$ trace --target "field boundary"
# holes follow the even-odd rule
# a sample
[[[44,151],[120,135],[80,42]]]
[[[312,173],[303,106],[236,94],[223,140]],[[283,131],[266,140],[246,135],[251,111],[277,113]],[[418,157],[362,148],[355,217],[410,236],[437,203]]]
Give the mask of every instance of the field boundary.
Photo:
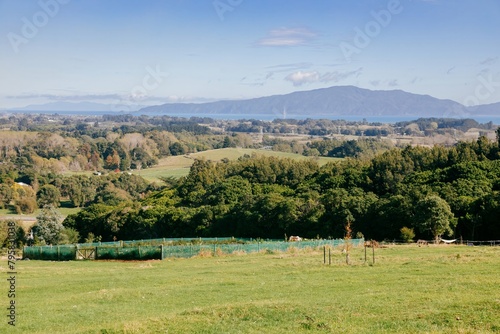
[[[70,245],[48,246],[24,246],[23,251],[23,258],[34,260],[65,261],[72,260],[100,260],[107,259],[130,260],[144,260],[157,259],[161,260],[174,257],[183,258],[188,258],[198,255],[209,254],[213,256],[236,253],[251,253],[264,251],[269,252],[283,252],[293,247],[298,249],[324,247],[343,247],[345,243],[344,239],[322,240],[308,240],[295,242],[275,241],[270,240],[266,241],[256,240],[252,241],[230,238],[204,238],[204,242],[211,241],[211,244],[195,243],[180,245],[172,245],[172,239],[159,244],[153,244],[164,239],[154,239],[147,241],[114,242],[110,243],[93,243]],[[354,247],[364,245],[364,239],[350,239],[349,244]],[[185,240],[180,238],[175,241]],[[147,242],[151,242],[147,245],[143,244]],[[143,243],[142,245],[136,243]]]

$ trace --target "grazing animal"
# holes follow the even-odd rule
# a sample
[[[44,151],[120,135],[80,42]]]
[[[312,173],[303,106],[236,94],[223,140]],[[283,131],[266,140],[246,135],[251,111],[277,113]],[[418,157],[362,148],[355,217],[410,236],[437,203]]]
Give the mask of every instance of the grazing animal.
[[[365,247],[378,248],[380,247],[378,242],[374,240],[369,240],[371,241],[365,241],[364,245]]]
[[[289,240],[290,242],[295,241],[302,241],[302,238],[298,236],[290,236]]]
[[[417,242],[417,245],[420,247],[426,245],[428,246],[428,242],[426,240],[422,240],[420,238]]]

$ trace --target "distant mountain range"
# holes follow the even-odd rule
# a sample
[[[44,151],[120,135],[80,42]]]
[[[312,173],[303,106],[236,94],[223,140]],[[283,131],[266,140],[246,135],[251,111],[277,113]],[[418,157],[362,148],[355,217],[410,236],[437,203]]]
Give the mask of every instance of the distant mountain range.
[[[473,107],[467,107],[455,101],[439,99],[426,95],[413,94],[399,90],[383,91],[379,90],[375,91],[351,86],[336,86],[328,88],[295,92],[284,95],[276,95],[245,100],[230,100],[196,104],[192,103],[171,103],[143,108],[140,112],[146,113],[177,114],[223,114],[250,115],[267,114],[286,115],[315,116],[401,116],[462,118],[474,115],[500,115],[500,103]]]
[[[227,100],[203,103],[170,103],[154,106],[145,107],[137,106],[120,106],[86,102],[75,103],[69,102],[59,102],[40,105],[32,105],[15,110],[58,112],[58,111],[98,111],[102,112],[109,111],[139,112],[146,115],[150,113],[169,115],[204,115],[209,116],[215,114],[222,115],[226,114],[239,115],[243,118],[249,118],[253,115],[274,115],[279,118],[285,115],[291,117],[323,116],[327,117],[336,116],[359,116],[364,117],[385,116],[460,118],[467,118],[475,116],[500,116],[500,103],[468,107],[451,100],[438,99],[428,95],[413,94],[400,90],[392,90],[388,91],[364,89],[352,86],[335,86],[328,88],[294,92],[283,95],[278,95],[242,100]]]

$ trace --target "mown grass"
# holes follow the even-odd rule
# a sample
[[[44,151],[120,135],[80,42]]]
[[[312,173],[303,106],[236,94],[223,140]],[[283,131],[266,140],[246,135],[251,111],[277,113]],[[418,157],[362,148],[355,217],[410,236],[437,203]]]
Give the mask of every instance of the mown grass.
[[[4,209],[0,209],[0,220],[14,220],[18,221],[25,230],[29,230],[36,221],[36,217],[41,213],[41,209],[37,209],[31,214],[19,214],[15,212],[13,208],[8,208]],[[64,218],[71,214],[75,214],[81,210],[81,208],[75,208],[62,205],[62,206],[57,208],[57,210],[60,214],[62,218]]]
[[[332,266],[323,264],[323,250],[291,250],[285,253],[266,253],[141,262],[62,262],[18,261],[17,266],[18,275],[16,303],[18,310],[16,328],[8,332],[32,333],[390,333],[500,333],[500,247],[433,246],[420,248],[415,246],[394,246],[376,250],[376,264],[364,263],[364,253],[361,248],[353,250],[351,257],[353,265],[345,266],[344,255],[338,250],[333,250]],[[2,305],[7,305],[6,294],[2,294]],[[5,277],[6,263],[1,263],[1,269]],[[7,328],[5,318],[0,331]]]
[[[214,161],[220,161],[225,158],[231,160],[235,160],[246,154],[250,155],[254,154],[265,156],[273,156],[301,160],[312,159],[310,158],[299,154],[257,149],[231,148],[225,148],[223,149],[217,149],[200,152],[187,155],[177,156],[173,156],[161,159],[157,165],[151,168],[150,168],[132,172],[139,175],[152,182],[159,182],[161,177],[173,177],[178,178],[187,175],[191,166],[195,159],[204,159]],[[339,160],[335,158],[319,157],[317,160],[320,166],[332,161]]]

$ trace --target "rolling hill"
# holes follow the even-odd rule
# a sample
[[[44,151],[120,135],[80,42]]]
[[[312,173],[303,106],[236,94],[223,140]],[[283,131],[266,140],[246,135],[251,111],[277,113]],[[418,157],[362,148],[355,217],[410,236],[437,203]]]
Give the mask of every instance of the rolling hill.
[[[284,95],[276,95],[245,100],[230,100],[196,104],[192,103],[171,103],[143,108],[139,111],[144,113],[179,114],[230,114],[236,115],[273,114],[280,115],[284,112],[292,117],[296,115],[325,116],[391,116],[438,117],[459,117],[468,113],[468,108],[454,101],[439,99],[426,95],[413,94],[399,90],[379,91],[364,89],[352,86],[337,86],[328,88],[295,92]]]
[[[157,166],[146,169],[133,171],[133,173],[139,175],[152,182],[159,182],[161,177],[179,177],[187,175],[191,166],[195,159],[203,159],[215,161],[219,161],[225,158],[231,160],[235,160],[246,154],[250,155],[254,154],[266,156],[272,156],[302,160],[311,158],[298,154],[258,149],[230,148],[225,148],[223,149],[216,149],[185,155],[171,156],[160,160]],[[331,161],[339,160],[337,158],[319,157],[318,162],[321,166]]]

